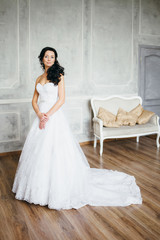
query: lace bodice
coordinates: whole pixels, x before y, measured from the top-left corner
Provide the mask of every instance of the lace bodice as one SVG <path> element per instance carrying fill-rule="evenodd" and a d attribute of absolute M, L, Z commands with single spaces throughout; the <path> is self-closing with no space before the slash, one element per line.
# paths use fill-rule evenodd
<path fill-rule="evenodd" d="M 58 97 L 58 85 L 55 85 L 51 82 L 49 82 L 43 85 L 39 83 L 37 84 L 36 88 L 39 94 L 39 98 L 41 99 L 39 99 L 40 103 L 43 102 L 53 102 L 53 103 L 57 101 Z"/>

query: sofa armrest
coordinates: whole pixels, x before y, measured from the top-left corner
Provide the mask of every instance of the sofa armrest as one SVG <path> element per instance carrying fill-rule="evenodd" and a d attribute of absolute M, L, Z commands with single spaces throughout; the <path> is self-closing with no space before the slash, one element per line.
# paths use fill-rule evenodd
<path fill-rule="evenodd" d="M 159 116 L 155 114 L 150 118 L 151 119 L 147 122 L 150 123 L 154 125 L 158 125 L 159 127 Z"/>
<path fill-rule="evenodd" d="M 95 117 L 91 120 L 93 120 L 93 124 L 94 132 L 96 135 L 101 136 L 103 135 L 103 121 L 100 119 L 96 117 Z"/>
<path fill-rule="evenodd" d="M 93 120 L 93 122 L 95 122 L 99 124 L 99 125 L 103 127 L 103 121 L 99 118 L 95 117 L 91 120 Z"/>

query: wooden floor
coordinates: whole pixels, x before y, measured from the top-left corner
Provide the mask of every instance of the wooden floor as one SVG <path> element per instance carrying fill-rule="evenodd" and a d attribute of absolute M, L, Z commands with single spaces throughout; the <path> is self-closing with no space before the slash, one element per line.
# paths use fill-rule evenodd
<path fill-rule="evenodd" d="M 16 200 L 11 190 L 19 158 L 19 154 L 14 153 L 0 157 L 0 240 L 26 240 L 30 239 L 37 240 L 90 240 L 152 240 L 160 240 L 160 153 L 157 149 L 155 139 L 147 137 L 141 137 L 139 144 L 133 139 L 128 139 L 106 142 L 104 144 L 104 152 L 101 158 L 99 154 L 99 143 L 95 150 L 92 145 L 84 145 L 82 148 L 89 162 L 91 167 L 111 169 L 125 172 L 136 177 L 136 181 L 141 190 L 143 201 L 143 205 L 132 205 L 125 207 L 96 207 L 87 205 L 77 210 L 63 210 L 59 211 L 49 209 L 45 206 L 30 204 L 25 201 Z"/>

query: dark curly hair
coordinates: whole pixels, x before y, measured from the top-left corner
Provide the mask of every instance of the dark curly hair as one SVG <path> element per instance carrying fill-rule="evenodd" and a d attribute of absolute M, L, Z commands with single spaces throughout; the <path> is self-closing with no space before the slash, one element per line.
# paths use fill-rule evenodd
<path fill-rule="evenodd" d="M 57 59 L 58 57 L 57 51 L 54 48 L 50 47 L 46 47 L 42 49 L 39 56 L 38 55 L 39 61 L 43 70 L 45 69 L 45 66 L 43 62 L 43 58 L 45 54 L 45 52 L 49 50 L 49 51 L 53 51 L 55 55 L 55 60 L 54 64 L 50 67 L 48 68 L 47 73 L 47 78 L 51 83 L 52 81 L 54 85 L 58 85 L 58 84 L 60 81 L 60 76 L 61 76 L 60 74 L 64 75 L 64 68 L 61 66 L 60 65 Z"/>

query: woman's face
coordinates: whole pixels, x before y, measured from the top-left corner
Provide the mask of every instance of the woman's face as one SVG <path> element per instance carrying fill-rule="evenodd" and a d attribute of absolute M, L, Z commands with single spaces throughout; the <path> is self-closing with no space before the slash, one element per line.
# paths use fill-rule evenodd
<path fill-rule="evenodd" d="M 43 62 L 45 66 L 46 67 L 50 67 L 54 64 L 55 60 L 55 55 L 53 51 L 47 50 L 45 53 L 44 57 L 43 58 Z"/>

